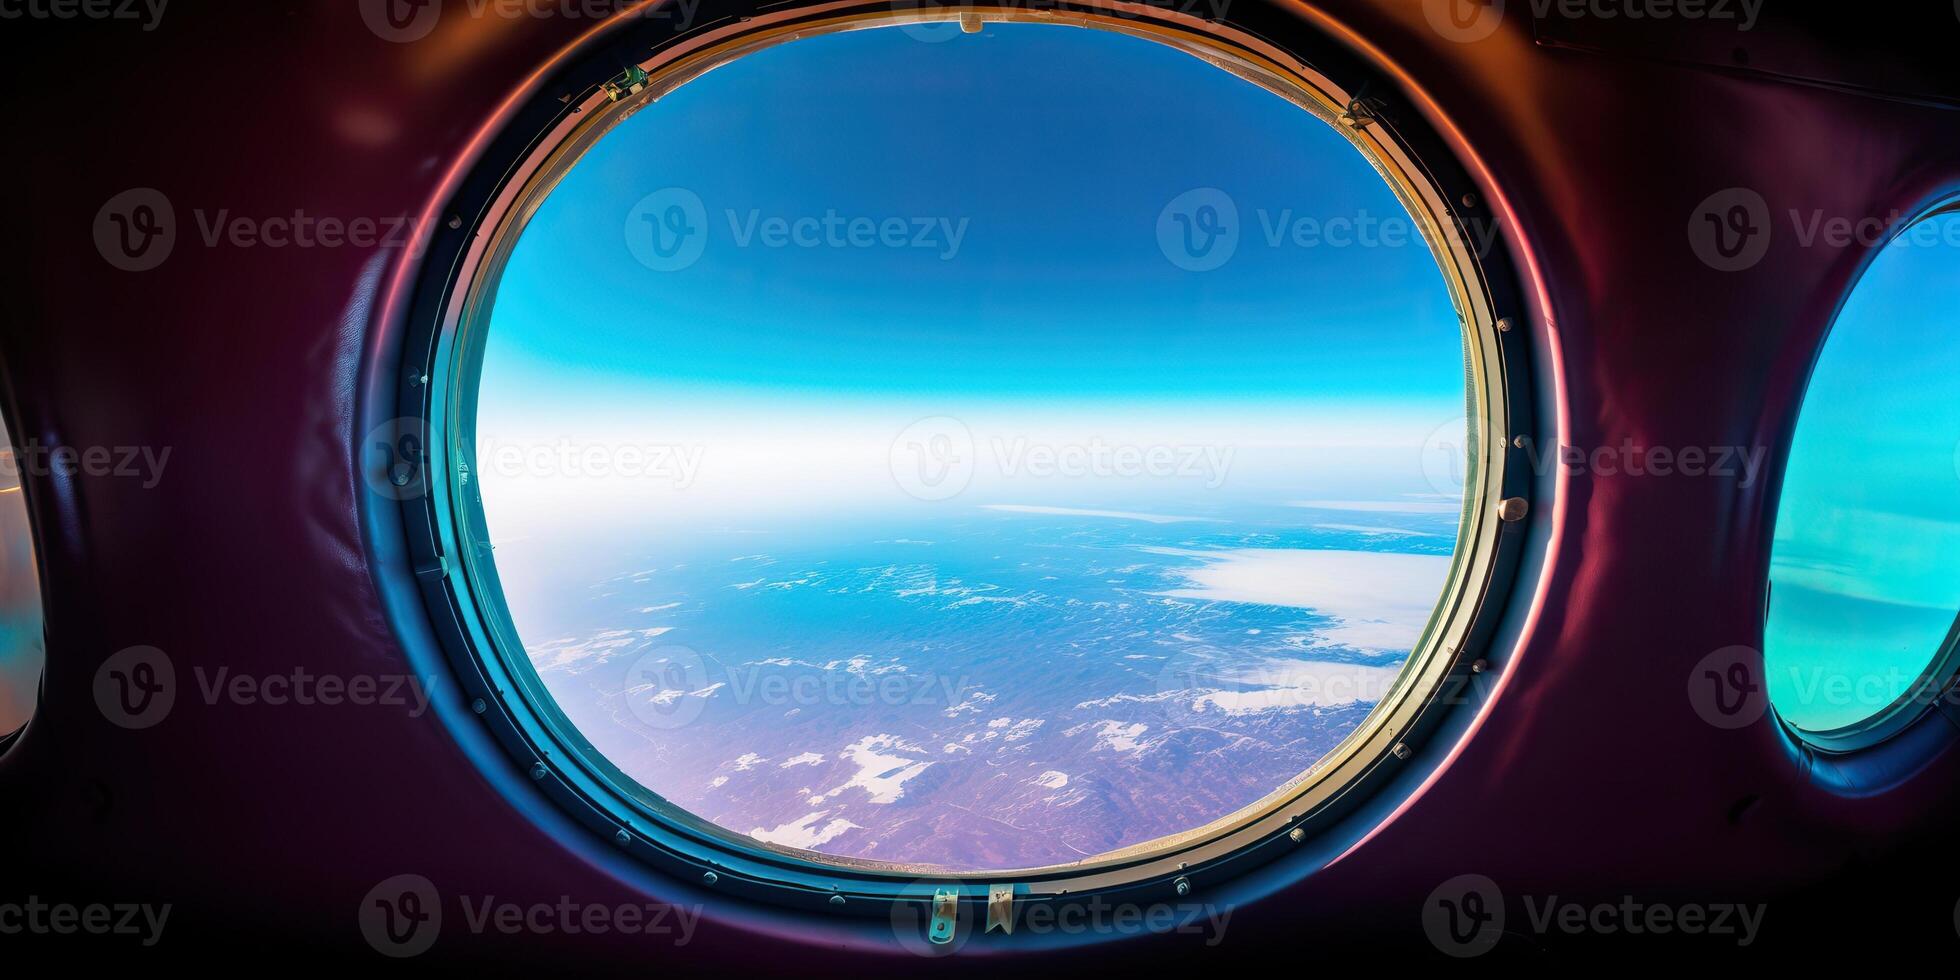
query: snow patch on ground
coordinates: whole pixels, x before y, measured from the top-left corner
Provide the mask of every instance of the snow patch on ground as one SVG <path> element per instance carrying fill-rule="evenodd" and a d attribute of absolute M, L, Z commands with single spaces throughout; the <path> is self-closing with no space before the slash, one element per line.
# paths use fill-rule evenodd
<path fill-rule="evenodd" d="M 1092 749 L 1098 751 L 1106 749 L 1120 753 L 1124 752 L 1139 753 L 1146 746 L 1139 740 L 1148 727 L 1145 723 L 1133 723 L 1127 724 L 1117 721 L 1105 720 L 1096 723 L 1097 744 Z M 1073 734 L 1082 730 L 1088 726 L 1079 726 L 1066 734 Z"/>
<path fill-rule="evenodd" d="M 841 751 L 840 758 L 857 766 L 857 773 L 844 784 L 812 799 L 813 803 L 834 798 L 851 788 L 864 789 L 872 803 L 889 805 L 903 796 L 904 783 L 918 776 L 934 763 L 897 753 L 925 754 L 925 750 L 893 735 L 881 734 L 864 737 Z"/>
<path fill-rule="evenodd" d="M 772 829 L 756 828 L 750 831 L 750 836 L 762 842 L 804 849 L 813 849 L 852 829 L 860 829 L 858 825 L 842 818 L 833 819 L 818 827 L 817 823 L 830 811 L 820 810 L 790 823 L 784 824 Z"/>

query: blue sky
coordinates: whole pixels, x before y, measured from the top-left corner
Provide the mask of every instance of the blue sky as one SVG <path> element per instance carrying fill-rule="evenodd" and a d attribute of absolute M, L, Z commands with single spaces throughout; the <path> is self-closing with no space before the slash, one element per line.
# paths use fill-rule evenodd
<path fill-rule="evenodd" d="M 1462 357 L 1456 316 L 1427 247 L 1270 247 L 1266 230 L 1288 219 L 1407 220 L 1387 186 L 1340 133 L 1276 96 L 1174 49 L 1109 32 L 1036 25 L 996 25 L 931 44 L 890 27 L 797 41 L 745 57 L 686 85 L 622 123 L 573 168 L 524 229 L 496 297 L 483 378 L 481 430 L 485 439 L 670 440 L 700 444 L 751 481 L 769 472 L 743 467 L 783 453 L 782 442 L 835 444 L 794 464 L 805 477 L 826 458 L 869 457 L 916 418 L 947 415 L 991 431 L 1065 440 L 1093 432 L 1136 442 L 1229 439 L 1294 457 L 1244 475 L 1244 493 L 1279 494 L 1310 453 L 1354 478 L 1322 489 L 1351 491 L 1378 456 L 1406 469 L 1407 490 L 1424 490 L 1417 452 L 1424 437 L 1463 413 Z M 1158 245 L 1157 222 L 1169 201 L 1194 188 L 1219 188 L 1239 209 L 1238 251 L 1221 268 L 1195 273 L 1172 263 Z M 661 191 L 660 218 L 677 187 L 698 201 L 699 258 L 676 269 L 649 268 L 626 244 L 640 202 Z M 750 232 L 769 220 L 832 216 L 904 222 L 906 247 L 772 247 Z"/>

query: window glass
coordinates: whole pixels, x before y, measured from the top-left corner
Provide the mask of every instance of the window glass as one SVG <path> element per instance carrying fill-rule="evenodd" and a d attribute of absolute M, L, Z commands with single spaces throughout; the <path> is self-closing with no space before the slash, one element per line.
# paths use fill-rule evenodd
<path fill-rule="evenodd" d="M 1960 473 L 1956 473 L 1956 446 L 1960 446 L 1960 400 L 1954 397 L 1954 378 L 1960 378 L 1960 338 L 1952 334 L 1944 312 L 1960 301 L 1960 214 L 1943 214 L 1918 223 L 1883 248 L 1852 292 L 1828 336 L 1805 395 L 1790 454 L 1776 520 L 1765 647 L 1767 686 L 1772 704 L 1789 724 L 1808 733 L 1828 733 L 1858 726 L 1886 714 L 1938 661 L 1960 605 Z"/>
<path fill-rule="evenodd" d="M 1065 864 L 1206 825 L 1293 783 L 1367 719 L 1422 637 L 1450 570 L 1461 510 L 1466 368 L 1459 319 L 1433 255 L 1387 183 L 1343 133 L 1276 95 L 1175 49 L 1116 33 L 1030 25 L 861 30 L 785 43 L 727 64 L 647 105 L 592 146 L 529 218 L 501 275 L 487 329 L 474 434 L 475 471 L 509 619 L 555 706 L 604 760 L 669 803 L 737 835 L 828 855 L 948 869 L 991 870 Z"/>

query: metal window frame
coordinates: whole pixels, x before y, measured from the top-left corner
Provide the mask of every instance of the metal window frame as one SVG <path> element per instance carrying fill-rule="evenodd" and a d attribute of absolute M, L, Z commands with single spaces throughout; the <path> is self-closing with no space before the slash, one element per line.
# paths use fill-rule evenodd
<path fill-rule="evenodd" d="M 1209 20 L 1150 4 L 1040 0 L 1029 6 L 964 5 L 922 6 L 846 1 L 792 3 L 687 29 L 644 16 L 594 41 L 524 102 L 464 179 L 428 246 L 410 294 L 394 431 L 383 471 L 396 488 L 408 553 L 431 623 L 473 711 L 535 787 L 590 830 L 655 868 L 723 892 L 822 914 L 896 915 L 901 908 L 928 909 L 952 896 L 959 908 L 980 908 L 1005 885 L 1015 902 L 1161 901 L 1289 854 L 1406 768 L 1414 747 L 1451 712 L 1478 703 L 1491 640 L 1512 591 L 1536 488 L 1527 456 L 1534 421 L 1530 342 L 1515 268 L 1499 235 L 1478 250 L 1472 222 L 1492 220 L 1474 184 L 1446 145 L 1372 64 L 1296 21 L 1287 47 L 1225 19 Z M 833 857 L 754 841 L 700 820 L 639 787 L 599 755 L 557 711 L 514 640 L 467 475 L 475 469 L 467 443 L 483 346 L 476 342 L 515 232 L 576 156 L 633 109 L 711 68 L 767 46 L 822 33 L 942 21 L 1047 23 L 1117 31 L 1173 46 L 1285 97 L 1354 140 L 1424 228 L 1463 322 L 1471 474 L 1449 582 L 1421 641 L 1388 696 L 1342 744 L 1266 799 L 1203 827 L 1064 866 L 965 873 Z M 620 52 L 637 51 L 632 71 L 619 75 Z"/>

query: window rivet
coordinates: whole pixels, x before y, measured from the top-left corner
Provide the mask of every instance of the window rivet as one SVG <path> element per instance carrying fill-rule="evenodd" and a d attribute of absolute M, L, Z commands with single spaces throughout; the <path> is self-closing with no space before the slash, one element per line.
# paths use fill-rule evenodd
<path fill-rule="evenodd" d="M 1397 760 L 1406 760 L 1411 757 L 1412 751 L 1406 743 L 1398 743 L 1391 749 L 1391 753 Z"/>
<path fill-rule="evenodd" d="M 1483 673 L 1488 669 L 1489 665 L 1487 660 L 1481 658 L 1474 661 L 1471 665 L 1470 669 L 1473 674 L 1479 674 Z"/>
<path fill-rule="evenodd" d="M 1506 317 L 1497 319 L 1495 326 L 1499 333 L 1509 332 L 1513 328 L 1513 323 L 1510 318 Z"/>
<path fill-rule="evenodd" d="M 1303 841 L 1306 835 L 1303 828 L 1296 827 L 1289 832 L 1289 838 L 1292 842 L 1297 843 Z"/>
<path fill-rule="evenodd" d="M 470 707 L 473 713 L 481 715 L 487 711 L 487 702 L 482 698 L 477 698 L 472 700 Z"/>
<path fill-rule="evenodd" d="M 615 840 L 619 845 L 624 846 L 630 845 L 632 838 L 630 833 L 624 829 L 619 829 L 615 836 Z"/>
<path fill-rule="evenodd" d="M 1180 897 L 1188 895 L 1191 889 L 1191 885 L 1188 878 L 1181 876 L 1174 880 L 1174 888 L 1176 892 Z"/>
<path fill-rule="evenodd" d="M 535 780 L 541 780 L 547 775 L 547 768 L 540 762 L 534 762 L 529 772 L 531 777 Z"/>
<path fill-rule="evenodd" d="M 846 899 L 841 895 L 833 894 L 828 898 L 828 903 L 833 906 L 842 906 L 846 904 Z"/>
<path fill-rule="evenodd" d="M 1500 502 L 1498 509 L 1498 515 L 1501 520 L 1507 522 L 1516 522 L 1522 520 L 1528 512 L 1528 503 L 1523 497 L 1510 497 Z"/>
<path fill-rule="evenodd" d="M 704 884 L 712 886 L 718 882 L 718 875 L 712 871 L 704 873 L 702 877 Z"/>

